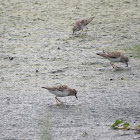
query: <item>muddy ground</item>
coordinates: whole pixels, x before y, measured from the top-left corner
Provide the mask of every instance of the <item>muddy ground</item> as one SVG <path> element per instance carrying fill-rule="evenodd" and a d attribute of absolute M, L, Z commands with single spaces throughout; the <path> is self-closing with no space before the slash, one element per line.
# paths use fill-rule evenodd
<path fill-rule="evenodd" d="M 0 140 L 90 140 L 136 140 L 140 139 L 140 135 L 136 135 L 133 131 L 112 130 L 110 126 L 114 123 L 116 119 L 120 119 L 130 123 L 131 126 L 140 125 L 140 52 L 134 50 L 135 47 L 140 47 L 140 0 L 85 0 L 73 0 L 69 1 L 65 0 L 37 0 L 39 1 L 27 0 L 22 1 L 16 0 L 1 0 L 0 9 L 0 98 L 0 103 L 1 107 L 0 116 Z M 66 104 L 62 105 L 56 105 L 54 96 L 40 87 L 45 86 L 51 86 L 61 84 L 65 84 L 78 91 L 78 101 L 73 97 L 60 98 Z M 120 51 L 130 58 L 129 68 L 125 68 L 125 64 L 116 64 L 124 68 L 123 70 L 112 70 L 109 61 L 102 58 L 96 55 L 97 52 L 101 52 L 104 50 L 109 51 L 116 50 Z M 80 36 L 72 36 L 72 27 L 75 20 L 82 17 L 89 17 L 95 15 L 95 19 L 88 25 L 88 30 L 87 35 L 84 31 Z M 135 55 L 136 51 L 138 55 Z"/>

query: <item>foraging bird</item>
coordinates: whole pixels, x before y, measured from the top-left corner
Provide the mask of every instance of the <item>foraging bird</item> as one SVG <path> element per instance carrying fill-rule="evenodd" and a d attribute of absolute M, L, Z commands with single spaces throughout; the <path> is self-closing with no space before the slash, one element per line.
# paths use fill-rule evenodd
<path fill-rule="evenodd" d="M 122 53 L 119 52 L 108 52 L 106 53 L 103 51 L 103 53 L 97 53 L 97 55 L 103 56 L 102 57 L 106 58 L 106 59 L 108 59 L 109 61 L 112 61 L 110 63 L 114 69 L 114 65 L 115 67 L 118 67 L 113 64 L 113 62 L 122 62 L 122 63 L 126 63 L 127 66 L 128 67 L 128 62 L 129 62 L 129 60 L 128 57 L 124 56 Z M 119 68 L 119 67 L 118 68 Z"/>
<path fill-rule="evenodd" d="M 87 25 L 92 21 L 94 17 L 89 17 L 91 18 L 82 18 L 78 20 L 74 23 L 74 27 L 72 28 L 73 32 L 73 34 L 77 31 L 78 31 L 82 30 L 83 32 L 83 28 L 87 26 L 85 25 Z"/>
<path fill-rule="evenodd" d="M 74 89 L 72 89 L 65 85 L 58 85 L 60 86 L 48 87 L 41 87 L 46 89 L 50 91 L 48 92 L 50 92 L 55 95 L 57 95 L 55 97 L 56 101 L 60 101 L 58 102 L 63 103 L 59 100 L 58 99 L 57 97 L 74 96 L 78 99 L 77 95 L 77 91 Z"/>

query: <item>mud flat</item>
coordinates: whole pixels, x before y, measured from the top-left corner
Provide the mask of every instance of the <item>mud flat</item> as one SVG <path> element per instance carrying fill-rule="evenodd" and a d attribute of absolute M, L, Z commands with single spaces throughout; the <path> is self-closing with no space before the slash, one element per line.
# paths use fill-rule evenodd
<path fill-rule="evenodd" d="M 134 140 L 140 139 L 138 135 L 131 131 L 114 131 L 110 127 L 116 119 L 120 119 L 130 123 L 133 126 L 140 125 L 140 35 L 140 0 L 112 0 L 108 1 L 100 0 L 93 1 L 93 0 L 80 1 L 76 0 L 67 1 L 55 0 L 24 1 L 14 0 L 10 1 L 6 0 L 1 2 L 0 9 L 0 73 L 0 103 L 1 107 L 0 116 L 0 140 L 7 140 L 69 140 Z M 77 89 L 79 101 L 72 97 L 68 97 L 60 99 L 67 104 L 56 106 L 54 96 L 40 87 L 47 85 L 56 85 L 59 84 L 65 84 L 73 88 Z M 109 61 L 97 56 L 96 53 L 104 50 L 109 51 L 116 50 L 121 51 L 130 58 L 129 69 L 122 64 L 118 64 L 125 68 L 122 70 L 112 70 Z M 95 16 L 95 19 L 89 25 L 87 34 L 84 33 L 77 37 L 72 35 L 72 27 L 75 20 L 82 17 Z"/>

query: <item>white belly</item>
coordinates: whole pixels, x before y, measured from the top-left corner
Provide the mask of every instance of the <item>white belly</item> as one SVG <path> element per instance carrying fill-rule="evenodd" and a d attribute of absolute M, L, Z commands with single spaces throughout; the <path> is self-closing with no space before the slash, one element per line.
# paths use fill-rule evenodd
<path fill-rule="evenodd" d="M 113 59 L 115 58 L 106 58 L 109 60 L 113 62 L 120 62 L 120 57 L 118 58 Z"/>
<path fill-rule="evenodd" d="M 84 29 L 85 26 L 83 25 L 81 25 L 81 29 Z"/>
<path fill-rule="evenodd" d="M 50 91 L 51 93 L 59 97 L 69 96 L 68 95 L 68 91 L 64 90 L 63 92 L 61 91 L 56 90 L 54 91 Z"/>

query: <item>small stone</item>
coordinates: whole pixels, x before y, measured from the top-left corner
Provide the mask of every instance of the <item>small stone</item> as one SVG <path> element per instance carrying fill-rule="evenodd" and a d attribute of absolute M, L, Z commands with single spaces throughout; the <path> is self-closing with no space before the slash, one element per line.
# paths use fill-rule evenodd
<path fill-rule="evenodd" d="M 122 80 L 124 80 L 123 76 L 121 79 Z"/>
<path fill-rule="evenodd" d="M 13 60 L 14 58 L 13 57 L 9 57 L 9 60 Z"/>
<path fill-rule="evenodd" d="M 89 134 L 85 131 L 82 135 L 84 137 Z"/>

